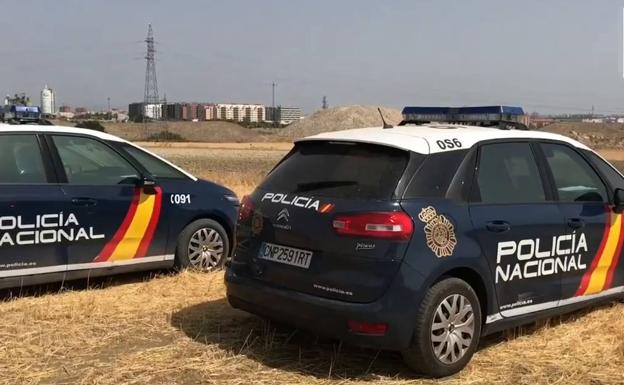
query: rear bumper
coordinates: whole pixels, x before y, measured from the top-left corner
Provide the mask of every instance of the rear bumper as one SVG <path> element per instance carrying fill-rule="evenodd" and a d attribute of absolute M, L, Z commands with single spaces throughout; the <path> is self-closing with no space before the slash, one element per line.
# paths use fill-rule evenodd
<path fill-rule="evenodd" d="M 255 279 L 237 273 L 231 268 L 227 268 L 225 276 L 228 301 L 233 307 L 280 322 L 292 325 L 319 335 L 342 340 L 347 343 L 358 346 L 389 350 L 401 350 L 408 347 L 412 338 L 415 313 L 420 297 L 414 288 L 406 286 L 401 273 L 382 298 L 372 303 L 352 303 L 323 298 L 291 290 L 273 287 Z M 378 323 L 386 323 L 389 329 L 384 336 L 357 334 L 349 330 L 348 320 L 361 322 Z"/>

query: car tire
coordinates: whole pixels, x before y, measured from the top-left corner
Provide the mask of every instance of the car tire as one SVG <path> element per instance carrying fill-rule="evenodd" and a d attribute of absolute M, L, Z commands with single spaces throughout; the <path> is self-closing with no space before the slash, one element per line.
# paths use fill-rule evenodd
<path fill-rule="evenodd" d="M 447 278 L 438 282 L 429 289 L 419 307 L 416 319 L 414 332 L 410 347 L 402 352 L 404 360 L 409 367 L 422 374 L 436 378 L 450 376 L 462 370 L 471 359 L 478 346 L 481 333 L 482 320 L 480 303 L 477 295 L 470 285 L 458 278 Z"/>
<path fill-rule="evenodd" d="M 187 269 L 198 271 L 212 271 L 222 268 L 229 254 L 230 248 L 230 243 L 228 235 L 223 226 L 216 221 L 211 219 L 199 219 L 186 226 L 179 236 L 175 256 L 175 267 L 180 270 Z"/>

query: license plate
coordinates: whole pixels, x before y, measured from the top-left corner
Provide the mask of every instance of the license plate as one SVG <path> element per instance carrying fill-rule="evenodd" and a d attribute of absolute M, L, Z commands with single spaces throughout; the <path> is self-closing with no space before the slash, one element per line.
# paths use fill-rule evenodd
<path fill-rule="evenodd" d="M 258 258 L 275 262 L 299 267 L 307 269 L 309 267 L 313 253 L 310 251 L 294 248 L 268 243 L 262 243 L 258 254 Z"/>

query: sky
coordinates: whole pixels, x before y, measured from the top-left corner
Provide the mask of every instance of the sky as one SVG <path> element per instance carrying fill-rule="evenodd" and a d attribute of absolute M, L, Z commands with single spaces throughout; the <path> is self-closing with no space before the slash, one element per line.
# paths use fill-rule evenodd
<path fill-rule="evenodd" d="M 113 107 L 126 109 L 128 103 L 143 100 L 145 73 L 145 39 L 150 22 L 157 42 L 156 67 L 160 98 L 166 95 L 168 101 L 241 102 L 271 104 L 271 82 L 276 82 L 276 104 L 302 107 L 307 114 L 319 109 L 324 95 L 330 106 L 353 104 L 381 105 L 399 108 L 406 105 L 430 105 L 454 106 L 488 104 L 522 105 L 527 112 L 558 113 L 585 113 L 594 108 L 596 113 L 624 113 L 624 79 L 622 73 L 622 32 L 624 0 L 511 1 L 391 0 L 246 0 L 1 0 L 3 17 L 0 50 L 0 94 L 26 93 L 38 104 L 40 90 L 46 84 L 55 90 L 57 103 L 105 110 L 109 96 Z"/>

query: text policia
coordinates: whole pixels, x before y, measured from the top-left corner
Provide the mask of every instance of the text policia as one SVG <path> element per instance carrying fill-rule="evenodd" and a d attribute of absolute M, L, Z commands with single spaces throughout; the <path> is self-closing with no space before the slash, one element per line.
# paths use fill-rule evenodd
<path fill-rule="evenodd" d="M 0 246 L 26 245 L 55 243 L 64 241 L 73 242 L 81 240 L 100 239 L 104 238 L 104 234 L 96 234 L 93 227 L 81 227 L 75 213 L 65 214 L 62 212 L 58 213 L 39 214 L 31 217 L 17 216 L 0 216 Z"/>
<path fill-rule="evenodd" d="M 541 238 L 531 239 L 525 239 L 518 241 L 507 241 L 499 242 L 497 246 L 497 262 L 495 283 L 542 277 L 569 271 L 584 270 L 588 267 L 582 263 L 582 253 L 588 251 L 585 233 L 554 236 L 544 242 Z M 509 260 L 515 258 L 514 262 Z"/>

